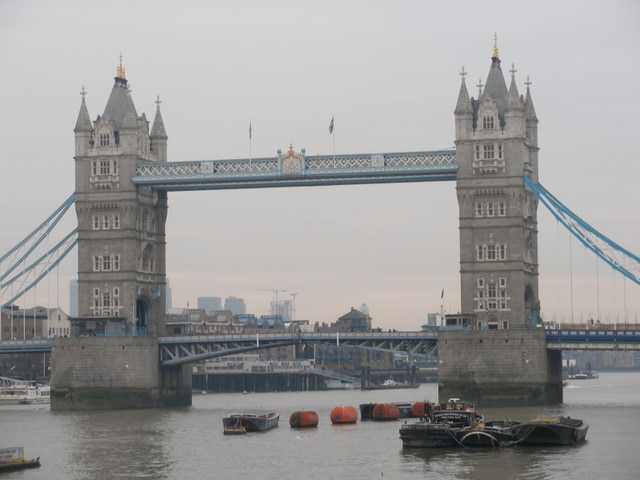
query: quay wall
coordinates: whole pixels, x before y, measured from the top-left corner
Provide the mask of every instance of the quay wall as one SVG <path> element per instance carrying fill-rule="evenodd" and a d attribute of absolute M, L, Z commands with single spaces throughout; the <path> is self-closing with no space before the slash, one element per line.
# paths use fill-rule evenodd
<path fill-rule="evenodd" d="M 51 410 L 76 410 L 161 407 L 191 405 L 191 371 L 188 365 L 177 367 L 163 368 L 159 366 L 158 340 L 151 337 L 73 337 L 54 339 L 52 353 L 51 392 Z"/>
<path fill-rule="evenodd" d="M 481 330 L 443 331 L 438 333 L 438 361 L 439 397 L 440 401 L 456 397 L 480 406 L 515 406 L 556 404 L 562 402 L 562 365 L 560 351 L 547 350 L 545 333 L 543 329 L 503 329 L 501 330 Z"/>

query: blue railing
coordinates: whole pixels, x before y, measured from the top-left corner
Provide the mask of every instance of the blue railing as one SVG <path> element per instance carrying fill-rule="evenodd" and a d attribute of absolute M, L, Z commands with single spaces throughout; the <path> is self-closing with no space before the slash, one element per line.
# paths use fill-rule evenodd
<path fill-rule="evenodd" d="M 640 330 L 593 329 L 546 329 L 546 337 L 548 343 L 583 343 L 587 342 L 610 343 L 640 343 Z"/>

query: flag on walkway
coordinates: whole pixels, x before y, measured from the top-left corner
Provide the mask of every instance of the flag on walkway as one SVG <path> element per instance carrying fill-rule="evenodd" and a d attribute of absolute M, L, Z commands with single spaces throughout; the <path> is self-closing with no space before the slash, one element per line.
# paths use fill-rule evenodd
<path fill-rule="evenodd" d="M 329 129 L 329 133 L 332 134 L 334 129 L 334 118 L 332 115 L 332 118 L 330 122 Z"/>
<path fill-rule="evenodd" d="M 441 294 L 441 300 L 443 298 L 444 294 L 444 289 L 443 287 Z"/>
<path fill-rule="evenodd" d="M 252 125 L 250 120 L 249 129 L 249 139 L 252 139 Z"/>

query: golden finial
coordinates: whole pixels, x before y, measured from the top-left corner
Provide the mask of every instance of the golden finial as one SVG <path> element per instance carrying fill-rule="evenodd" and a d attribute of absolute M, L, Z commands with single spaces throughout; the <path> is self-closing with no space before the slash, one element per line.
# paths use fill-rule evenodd
<path fill-rule="evenodd" d="M 290 143 L 289 151 L 289 155 L 291 155 L 295 154 L 295 151 L 293 147 L 292 143 Z"/>
<path fill-rule="evenodd" d="M 497 44 L 497 34 L 498 33 L 494 32 L 494 40 L 493 53 L 493 57 L 498 58 L 499 58 L 499 54 Z"/>
<path fill-rule="evenodd" d="M 122 65 L 122 54 L 120 54 L 119 60 L 119 65 L 117 68 L 116 76 L 117 78 L 126 79 L 125 72 L 125 70 Z"/>

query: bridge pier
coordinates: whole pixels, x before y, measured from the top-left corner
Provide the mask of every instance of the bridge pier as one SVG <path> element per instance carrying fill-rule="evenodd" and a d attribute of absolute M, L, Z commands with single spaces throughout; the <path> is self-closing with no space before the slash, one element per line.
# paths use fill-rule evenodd
<path fill-rule="evenodd" d="M 561 352 L 547 349 L 545 331 L 541 329 L 503 329 L 501 330 L 479 330 L 443 331 L 438 333 L 438 353 L 439 401 L 457 397 L 482 406 L 510 406 L 543 405 L 561 403 L 563 399 L 562 383 Z"/>
<path fill-rule="evenodd" d="M 187 406 L 191 405 L 191 370 L 189 365 L 170 367 L 159 367 L 158 340 L 151 337 L 73 337 L 54 339 L 52 353 L 51 410 L 80 410 Z"/>

